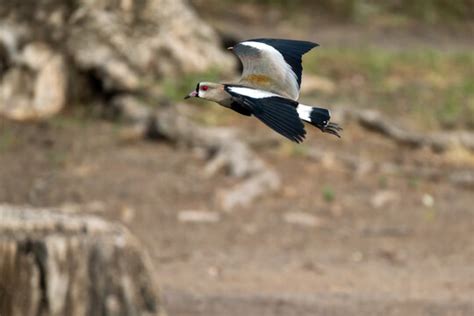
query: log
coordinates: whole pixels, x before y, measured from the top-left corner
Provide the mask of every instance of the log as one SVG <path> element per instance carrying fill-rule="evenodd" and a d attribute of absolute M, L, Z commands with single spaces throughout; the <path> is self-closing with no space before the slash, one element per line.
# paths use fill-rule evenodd
<path fill-rule="evenodd" d="M 0 205 L 0 315 L 16 316 L 41 315 L 68 315 L 72 316 L 87 315 L 163 315 L 151 273 L 151 265 L 139 242 L 121 225 L 108 222 L 93 215 L 66 214 L 52 210 L 6 205 Z"/>

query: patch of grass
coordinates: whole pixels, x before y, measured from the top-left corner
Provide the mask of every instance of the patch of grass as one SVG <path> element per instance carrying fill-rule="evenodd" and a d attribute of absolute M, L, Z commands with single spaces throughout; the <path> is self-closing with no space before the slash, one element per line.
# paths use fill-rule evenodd
<path fill-rule="evenodd" d="M 283 141 L 285 142 L 281 142 L 280 147 L 281 152 L 286 156 L 291 157 L 308 157 L 309 153 L 309 149 L 308 145 L 304 144 L 298 144 L 291 142 Z"/>
<path fill-rule="evenodd" d="M 0 133 L 0 152 L 5 152 L 12 148 L 14 146 L 16 138 L 15 137 L 14 133 L 6 128 L 2 128 L 1 132 Z"/>
<path fill-rule="evenodd" d="M 324 201 L 329 202 L 327 203 L 334 201 L 335 199 L 335 192 L 333 188 L 329 186 L 325 186 L 323 189 L 322 193 Z"/>
<path fill-rule="evenodd" d="M 388 188 L 389 180 L 388 182 L 388 177 L 384 175 L 380 175 L 382 176 L 379 176 L 378 180 L 378 184 L 380 188 L 384 189 Z"/>
<path fill-rule="evenodd" d="M 54 128 L 63 129 L 67 128 L 71 126 L 78 126 L 83 127 L 90 123 L 95 118 L 100 114 L 94 113 L 94 109 L 89 108 L 85 106 L 75 106 L 70 108 L 66 111 L 54 116 L 47 121 L 50 126 Z"/>
<path fill-rule="evenodd" d="M 316 73 L 334 81 L 338 88 L 331 97 L 339 102 L 346 100 L 352 105 L 356 105 L 381 109 L 391 114 L 412 116 L 424 128 L 446 127 L 467 128 L 474 126 L 473 110 L 474 88 L 474 52 L 445 52 L 430 50 L 398 51 L 390 51 L 379 48 L 361 48 L 349 50 L 345 49 L 330 48 L 311 53 L 304 61 L 306 71 Z"/>
<path fill-rule="evenodd" d="M 408 180 L 408 186 L 412 189 L 417 190 L 419 188 L 421 180 L 419 177 L 413 176 L 412 177 L 408 177 L 407 182 Z"/>
<path fill-rule="evenodd" d="M 54 149 L 54 148 L 47 151 L 46 156 L 51 166 L 58 168 L 64 167 L 66 165 L 68 158 L 68 154 L 64 151 L 58 150 L 60 149 Z"/>

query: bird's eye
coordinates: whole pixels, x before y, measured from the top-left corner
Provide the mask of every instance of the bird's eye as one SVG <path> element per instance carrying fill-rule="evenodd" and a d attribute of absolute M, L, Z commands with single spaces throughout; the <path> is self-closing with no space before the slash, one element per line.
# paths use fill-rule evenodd
<path fill-rule="evenodd" d="M 201 86 L 200 88 L 202 91 L 206 91 L 210 88 L 208 86 L 204 85 L 205 86 Z"/>

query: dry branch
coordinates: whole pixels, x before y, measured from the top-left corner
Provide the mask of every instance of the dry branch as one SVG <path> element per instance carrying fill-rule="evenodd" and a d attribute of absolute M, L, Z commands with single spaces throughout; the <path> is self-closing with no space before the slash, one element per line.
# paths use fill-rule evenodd
<path fill-rule="evenodd" d="M 339 115 L 343 119 L 352 119 L 357 121 L 360 125 L 368 130 L 373 131 L 392 139 L 398 143 L 414 148 L 429 147 L 436 151 L 445 151 L 455 147 L 461 147 L 474 152 L 474 133 L 466 131 L 458 131 L 448 132 L 446 131 L 424 134 L 411 130 L 400 127 L 400 125 L 386 117 L 379 112 L 374 110 L 358 110 L 344 109 Z"/>
<path fill-rule="evenodd" d="M 249 146 L 241 140 L 235 130 L 228 128 L 202 127 L 176 111 L 174 107 L 169 109 L 160 111 L 156 116 L 156 120 L 154 126 L 156 132 L 161 135 L 172 141 L 205 148 L 212 156 L 212 157 L 205 170 L 208 175 L 212 175 L 224 168 L 233 176 L 245 179 L 241 183 L 221 194 L 220 199 L 221 206 L 227 211 L 239 206 L 248 206 L 257 198 L 270 192 L 277 190 L 280 186 L 280 179 L 277 173 L 273 170 L 249 148 Z"/>
<path fill-rule="evenodd" d="M 218 200 L 224 210 L 230 210 L 239 206 L 248 206 L 257 198 L 278 189 L 281 185 L 279 175 L 253 152 L 234 129 L 217 127 L 204 127 L 194 122 L 178 111 L 181 105 L 175 105 L 168 107 L 163 107 L 154 112 L 139 100 L 132 96 L 115 97 L 113 104 L 132 125 L 134 130 L 142 131 L 151 135 L 157 135 L 176 143 L 194 147 L 204 148 L 211 157 L 204 171 L 209 177 L 215 174 L 220 170 L 224 169 L 232 176 L 243 179 L 239 184 L 218 194 Z M 142 128 L 135 128 L 142 125 Z"/>
<path fill-rule="evenodd" d="M 335 155 L 319 150 L 313 150 L 308 153 L 310 158 L 318 162 L 331 161 L 336 164 L 353 172 L 358 176 L 365 176 L 368 174 L 375 173 L 389 175 L 399 175 L 407 177 L 424 179 L 432 181 L 445 181 L 466 189 L 474 189 L 474 170 L 467 169 L 457 170 L 446 169 L 426 166 L 404 165 L 388 162 L 379 162 L 347 154 L 345 155 L 340 154 Z"/>

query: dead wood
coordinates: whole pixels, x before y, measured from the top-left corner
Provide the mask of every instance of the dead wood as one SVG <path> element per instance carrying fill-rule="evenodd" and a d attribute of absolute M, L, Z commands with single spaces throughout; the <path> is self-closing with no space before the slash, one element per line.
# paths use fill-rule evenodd
<path fill-rule="evenodd" d="M 366 110 L 342 109 L 341 113 L 337 113 L 340 118 L 344 119 L 351 119 L 356 121 L 367 130 L 376 132 L 393 140 L 400 144 L 414 148 L 429 147 L 435 151 L 445 151 L 456 147 L 460 147 L 474 152 L 474 133 L 467 131 L 447 131 L 435 132 L 424 134 L 416 131 L 401 127 L 401 125 L 377 111 L 364 109 Z"/>
<path fill-rule="evenodd" d="M 474 189 L 474 171 L 469 169 L 449 170 L 432 166 L 404 165 L 398 164 L 391 162 L 379 162 L 349 154 L 344 155 L 340 153 L 336 155 L 319 150 L 311 150 L 308 154 L 309 158 L 323 164 L 327 163 L 332 166 L 336 165 L 355 173 L 356 176 L 363 177 L 373 173 L 385 175 L 402 176 L 417 179 L 425 179 L 431 181 L 442 181 L 450 183 L 463 188 L 470 189 Z"/>
<path fill-rule="evenodd" d="M 160 110 L 155 117 L 154 129 L 156 133 L 174 142 L 204 148 L 209 154 L 211 158 L 204 171 L 211 176 L 220 170 L 224 169 L 232 176 L 243 179 L 239 184 L 219 194 L 220 205 L 227 211 L 239 206 L 248 206 L 257 198 L 276 190 L 280 187 L 280 179 L 277 173 L 255 154 L 234 129 L 227 128 L 205 127 L 198 125 L 172 107 L 166 110 Z"/>
<path fill-rule="evenodd" d="M 66 214 L 51 210 L 7 205 L 0 205 L 0 315 L 18 316 L 39 315 L 89 315 L 162 315 L 154 283 L 149 260 L 138 241 L 121 225 L 108 222 L 96 216 Z"/>

